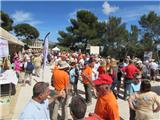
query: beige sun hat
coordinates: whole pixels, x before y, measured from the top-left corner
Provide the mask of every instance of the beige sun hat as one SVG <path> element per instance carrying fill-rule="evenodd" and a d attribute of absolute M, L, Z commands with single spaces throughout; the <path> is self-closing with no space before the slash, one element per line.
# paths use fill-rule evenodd
<path fill-rule="evenodd" d="M 113 58 L 111 60 L 111 66 L 115 67 L 116 65 L 117 67 L 117 63 L 119 61 Z"/>
<path fill-rule="evenodd" d="M 72 63 L 77 63 L 77 61 L 73 58 L 71 58 L 69 62 Z"/>
<path fill-rule="evenodd" d="M 143 61 L 139 60 L 138 59 L 137 64 L 142 64 L 142 62 Z"/>

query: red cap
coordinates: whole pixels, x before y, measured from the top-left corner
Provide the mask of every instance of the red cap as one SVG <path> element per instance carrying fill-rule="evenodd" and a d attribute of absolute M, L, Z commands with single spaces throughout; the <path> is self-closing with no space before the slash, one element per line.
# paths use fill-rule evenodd
<path fill-rule="evenodd" d="M 93 81 L 93 82 L 95 85 L 99 85 L 106 84 L 111 85 L 113 81 L 111 77 L 112 76 L 110 76 L 107 74 L 101 74 L 98 78 L 98 79 Z"/>

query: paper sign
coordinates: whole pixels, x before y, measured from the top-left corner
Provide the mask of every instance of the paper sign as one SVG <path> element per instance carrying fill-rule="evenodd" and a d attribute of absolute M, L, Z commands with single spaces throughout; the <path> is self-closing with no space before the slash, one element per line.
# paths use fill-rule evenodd
<path fill-rule="evenodd" d="M 8 41 L 2 38 L 0 38 L 0 57 L 8 57 L 9 53 Z"/>
<path fill-rule="evenodd" d="M 99 46 L 90 46 L 90 54 L 100 55 L 99 54 Z"/>

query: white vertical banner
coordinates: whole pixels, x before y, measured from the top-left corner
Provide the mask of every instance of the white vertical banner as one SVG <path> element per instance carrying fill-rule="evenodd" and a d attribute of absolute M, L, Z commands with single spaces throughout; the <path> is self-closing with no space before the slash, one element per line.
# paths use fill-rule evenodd
<path fill-rule="evenodd" d="M 8 41 L 2 38 L 0 38 L 0 57 L 8 57 L 9 56 L 9 52 Z"/>
<path fill-rule="evenodd" d="M 49 47 L 48 42 L 50 31 L 49 34 L 48 32 L 46 36 L 45 36 L 43 50 L 43 67 L 42 80 L 44 80 L 44 75 L 45 67 L 47 62 L 48 50 L 48 45 Z"/>

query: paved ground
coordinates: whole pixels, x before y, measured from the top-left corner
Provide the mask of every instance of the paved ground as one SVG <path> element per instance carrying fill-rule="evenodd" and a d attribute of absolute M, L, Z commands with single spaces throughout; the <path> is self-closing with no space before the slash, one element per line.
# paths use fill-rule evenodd
<path fill-rule="evenodd" d="M 34 81 L 33 79 L 32 86 L 27 85 L 24 87 L 17 86 L 17 92 L 15 96 L 12 96 L 11 100 L 12 100 L 10 105 L 1 105 L 0 108 L 0 115 L 0 119 L 9 119 L 7 120 L 14 119 L 18 119 L 20 113 L 31 98 L 32 94 L 32 90 L 33 86 L 36 82 L 37 81 L 42 81 L 42 75 L 40 78 L 34 77 L 32 78 L 36 79 Z M 121 99 L 118 99 L 118 102 L 120 114 L 122 120 L 128 120 L 129 116 L 128 103 L 125 101 Z M 44 73 L 44 81 L 49 82 L 50 84 L 51 72 L 51 66 L 47 66 Z M 96 104 L 96 99 L 93 98 L 93 104 L 89 106 L 88 105 L 86 116 L 91 112 L 94 112 L 95 102 Z M 153 89 L 159 93 L 160 95 L 160 82 L 152 82 Z M 79 93 L 83 96 L 84 96 L 83 92 L 84 90 L 83 86 L 79 81 L 78 88 L 81 92 Z M 155 119 L 156 120 L 160 120 L 160 112 L 155 114 L 154 113 Z M 68 117 L 71 119 L 71 116 Z M 2 112 L 3 110 L 3 113 Z"/>

